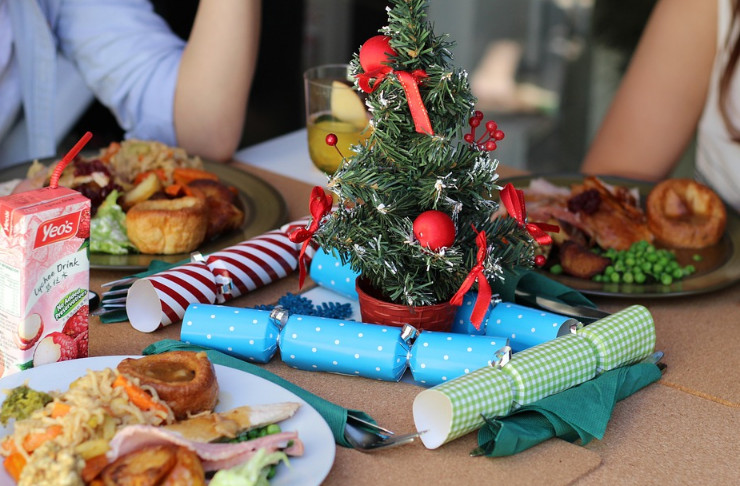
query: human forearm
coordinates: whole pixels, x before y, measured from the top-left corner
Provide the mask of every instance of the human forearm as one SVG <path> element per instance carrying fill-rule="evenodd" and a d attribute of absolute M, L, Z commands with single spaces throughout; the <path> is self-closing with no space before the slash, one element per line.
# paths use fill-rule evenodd
<path fill-rule="evenodd" d="M 653 180 L 665 178 L 680 157 L 693 136 L 704 105 L 716 44 L 716 0 L 661 0 L 656 7 L 626 74 L 596 137 L 585 159 L 582 169 L 585 173 L 610 174 Z"/>
<path fill-rule="evenodd" d="M 241 138 L 247 102 L 257 58 L 260 23 L 260 0 L 201 0 L 191 34 L 183 54 L 179 72 L 174 105 L 175 127 L 178 143 L 192 153 L 218 160 L 224 160 L 231 157 Z"/>

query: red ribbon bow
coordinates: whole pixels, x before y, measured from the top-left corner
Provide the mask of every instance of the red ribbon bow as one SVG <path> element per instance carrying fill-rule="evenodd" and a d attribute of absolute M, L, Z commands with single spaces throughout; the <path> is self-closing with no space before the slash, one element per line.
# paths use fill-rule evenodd
<path fill-rule="evenodd" d="M 500 192 L 501 199 L 510 216 L 514 218 L 518 221 L 520 226 L 525 228 L 537 243 L 544 245 L 548 245 L 552 243 L 552 237 L 546 232 L 560 232 L 559 226 L 546 223 L 530 223 L 526 221 L 526 211 L 523 191 L 515 189 L 510 182 Z"/>
<path fill-rule="evenodd" d="M 383 65 L 357 75 L 359 87 L 367 93 L 371 93 L 375 91 L 385 77 L 391 73 L 395 74 L 404 89 L 409 107 L 415 126 L 416 132 L 430 135 L 434 135 L 428 113 L 422 99 L 418 86 L 428 76 L 424 70 L 418 69 L 410 73 L 405 71 L 395 71 L 387 65 Z"/>
<path fill-rule="evenodd" d="M 310 198 L 310 211 L 312 220 L 308 228 L 298 228 L 289 235 L 289 239 L 295 243 L 303 242 L 301 250 L 299 254 L 299 288 L 302 288 L 306 274 L 305 253 L 311 241 L 312 237 L 319 228 L 322 219 L 331 212 L 332 205 L 333 201 L 331 196 L 325 192 L 321 186 L 315 186 L 312 190 Z"/>
<path fill-rule="evenodd" d="M 477 233 L 476 244 L 478 246 L 477 261 L 456 293 L 449 302 L 453 305 L 458 306 L 462 305 L 464 296 L 477 279 L 478 285 L 478 293 L 471 317 L 471 321 L 477 330 L 479 329 L 485 316 L 491 301 L 492 295 L 492 291 L 490 285 L 484 275 L 484 265 L 487 254 L 487 249 L 486 236 L 484 230 Z"/>

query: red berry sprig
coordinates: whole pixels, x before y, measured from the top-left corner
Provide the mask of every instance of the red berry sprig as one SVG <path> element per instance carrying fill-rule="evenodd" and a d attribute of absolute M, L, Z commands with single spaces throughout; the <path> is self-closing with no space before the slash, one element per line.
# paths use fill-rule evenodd
<path fill-rule="evenodd" d="M 542 267 L 545 265 L 546 261 L 546 257 L 540 254 L 535 256 L 534 261 L 535 265 L 538 267 Z"/>
<path fill-rule="evenodd" d="M 342 159 L 344 159 L 344 155 L 343 155 L 338 147 L 337 148 L 338 139 L 337 135 L 333 133 L 330 133 L 326 135 L 325 139 L 325 143 L 329 146 L 335 147 L 336 150 L 339 155 Z"/>
<path fill-rule="evenodd" d="M 469 124 L 471 127 L 471 131 L 464 135 L 464 140 L 480 150 L 492 151 L 496 150 L 498 141 L 503 140 L 505 135 L 503 131 L 499 130 L 497 124 L 493 121 L 487 121 L 485 124 L 486 131 L 476 140 L 475 136 L 476 128 L 481 124 L 483 117 L 483 113 L 477 109 L 469 120 Z"/>

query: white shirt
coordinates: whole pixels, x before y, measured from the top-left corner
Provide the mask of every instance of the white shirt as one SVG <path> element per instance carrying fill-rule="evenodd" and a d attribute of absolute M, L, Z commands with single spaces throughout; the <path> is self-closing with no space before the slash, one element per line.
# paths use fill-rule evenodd
<path fill-rule="evenodd" d="M 728 53 L 725 46 L 728 32 L 732 22 L 732 9 L 731 0 L 718 0 L 718 21 L 717 54 L 715 58 L 706 105 L 698 126 L 696 166 L 698 178 L 714 188 L 727 204 L 740 212 L 740 144 L 732 140 L 723 121 L 719 106 L 719 81 Z M 736 71 L 731 82 L 730 93 L 730 114 L 736 125 L 740 127 L 740 71 Z M 735 22 L 734 29 L 738 29 L 739 25 Z"/>
<path fill-rule="evenodd" d="M 19 115 L 21 104 L 20 89 L 16 64 L 13 61 L 13 34 L 6 0 L 0 0 L 0 140 L 3 139 Z"/>

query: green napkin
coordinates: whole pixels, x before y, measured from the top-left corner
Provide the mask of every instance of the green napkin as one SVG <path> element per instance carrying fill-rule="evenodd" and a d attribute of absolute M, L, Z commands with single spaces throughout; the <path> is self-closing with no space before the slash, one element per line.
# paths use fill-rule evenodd
<path fill-rule="evenodd" d="M 348 414 L 369 422 L 375 423 L 374 419 L 362 411 L 347 409 L 321 398 L 274 374 L 258 366 L 246 362 L 215 350 L 195 345 L 191 345 L 175 340 L 163 340 L 150 345 L 143 350 L 144 355 L 158 354 L 169 351 L 205 351 L 213 363 L 237 369 L 261 377 L 278 385 L 299 396 L 315 409 L 325 419 L 333 433 L 336 443 L 344 447 L 353 447 L 345 440 L 344 433 Z"/>
<path fill-rule="evenodd" d="M 143 278 L 168 269 L 178 265 L 186 263 L 191 260 L 187 259 L 176 263 L 171 263 L 160 260 L 152 260 L 146 271 L 129 276 L 133 278 Z M 127 321 L 128 317 L 125 308 L 122 308 L 114 310 L 108 311 L 100 315 L 101 322 L 105 324 Z M 130 284 L 111 287 L 111 290 L 116 290 L 130 287 Z M 105 303 L 107 297 L 102 297 L 101 306 Z"/>
<path fill-rule="evenodd" d="M 479 446 L 470 454 L 497 457 L 512 455 L 532 447 L 552 437 L 559 437 L 570 442 L 580 439 L 583 446 L 594 438 L 602 439 L 616 402 L 629 396 L 651 383 L 657 381 L 661 375 L 660 369 L 653 363 L 643 362 L 608 371 L 590 381 L 522 407 L 507 417 L 490 419 L 486 419 L 486 424 L 479 430 L 478 439 Z"/>
<path fill-rule="evenodd" d="M 536 271 L 521 267 L 517 267 L 513 269 L 503 269 L 504 279 L 497 279 L 491 283 L 493 293 L 499 295 L 505 302 L 516 302 L 515 290 L 522 290 L 532 295 L 537 295 L 555 300 L 571 305 L 583 305 L 591 307 L 597 307 L 594 303 L 586 297 L 582 293 L 552 279 Z"/>

